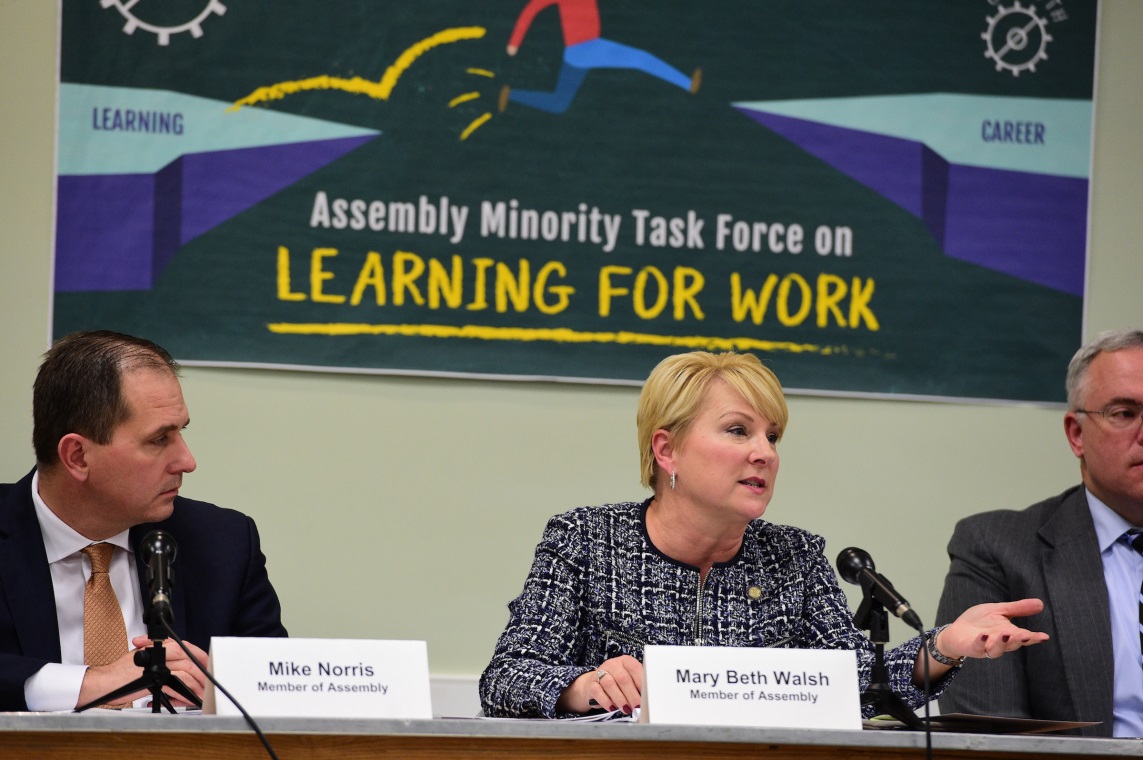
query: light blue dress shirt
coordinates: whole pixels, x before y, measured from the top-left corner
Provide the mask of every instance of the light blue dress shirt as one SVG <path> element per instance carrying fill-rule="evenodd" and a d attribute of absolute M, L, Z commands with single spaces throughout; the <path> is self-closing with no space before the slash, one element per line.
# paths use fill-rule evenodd
<path fill-rule="evenodd" d="M 1139 602 L 1141 584 L 1143 580 L 1143 557 L 1123 540 L 1124 532 L 1136 528 L 1087 490 L 1087 498 L 1101 552 L 1101 558 L 1108 592 L 1114 661 L 1114 716 L 1113 735 L 1117 737 L 1143 737 L 1143 661 L 1141 657 Z"/>

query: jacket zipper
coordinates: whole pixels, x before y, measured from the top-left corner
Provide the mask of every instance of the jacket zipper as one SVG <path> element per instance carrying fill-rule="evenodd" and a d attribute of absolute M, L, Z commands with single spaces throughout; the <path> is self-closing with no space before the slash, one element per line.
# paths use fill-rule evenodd
<path fill-rule="evenodd" d="M 702 646 L 701 633 L 701 624 L 703 608 L 702 607 L 702 594 L 704 586 L 704 581 L 701 575 L 700 576 L 696 599 L 696 611 L 693 634 L 694 636 L 694 644 L 697 646 Z"/>

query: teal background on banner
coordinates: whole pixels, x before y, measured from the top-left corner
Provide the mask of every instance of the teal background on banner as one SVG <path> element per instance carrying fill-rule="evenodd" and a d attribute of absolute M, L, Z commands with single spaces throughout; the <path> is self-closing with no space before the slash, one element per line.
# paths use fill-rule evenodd
<path fill-rule="evenodd" d="M 518 592 L 546 518 L 573 506 L 642 497 L 634 439 L 636 388 L 565 384 L 187 367 L 183 385 L 193 420 L 187 436 L 200 468 L 186 479 L 186 495 L 243 510 L 257 519 L 290 632 L 298 636 L 427 639 L 433 676 L 472 680 L 484 666 L 506 618 L 505 604 Z M 944 549 L 956 519 L 981 510 L 1022 507 L 1079 482 L 1078 467 L 1062 436 L 1062 410 L 1055 406 L 871 400 L 798 395 L 791 398 L 791 423 L 782 444 L 781 479 L 767 519 L 803 526 L 826 537 L 829 557 L 850 544 L 864 547 L 930 623 L 946 568 Z M 32 467 L 30 397 L 39 356 L 49 344 L 53 306 L 54 149 L 58 9 L 40 0 L 10 0 L 0 6 L 0 227 L 4 232 L 0 302 L 4 358 L 0 365 L 0 480 L 12 483 Z M 1143 281 L 1143 228 L 1138 179 L 1143 173 L 1143 92 L 1136 81 L 1143 66 L 1143 5 L 1134 0 L 1106 0 L 1100 7 L 1090 249 L 1083 339 L 1110 328 L 1143 325 L 1138 283 Z M 365 593 L 369 605 L 347 605 L 342 580 L 347 574 L 378 579 Z M 308 566 L 288 559 L 299 551 L 316 556 Z M 1062 372 L 1044 381 L 1061 389 Z M 981 0 L 978 16 L 995 13 Z M 978 356 L 963 361 L 968 372 Z"/>
<path fill-rule="evenodd" d="M 702 70 L 696 94 L 636 70 L 590 70 L 564 113 L 547 113 L 511 99 L 500 113 L 501 90 L 552 89 L 565 48 L 555 7 L 539 12 L 514 57 L 504 51 L 523 3 L 290 4 L 270 17 L 256 5 L 236 3 L 162 45 L 144 28 L 126 36 L 120 12 L 83 0 L 64 0 L 61 36 L 60 175 L 53 335 L 99 323 L 154 336 L 182 360 L 391 371 L 639 382 L 666 353 L 694 347 L 757 351 L 794 390 L 1059 402 L 1058 376 L 1081 334 L 1096 4 L 1072 1 L 1062 17 L 1043 7 L 1002 13 L 990 2 L 818 2 L 600 4 L 602 37 L 656 54 L 688 85 Z M 1012 71 L 992 65 L 996 25 L 1032 20 L 1044 48 L 1022 71 L 1013 51 L 995 53 Z M 178 116 L 184 131 L 155 134 L 124 126 L 127 112 Z M 361 141 L 325 160 L 291 162 L 325 142 L 356 135 Z M 272 190 L 239 203 L 239 186 L 278 171 L 284 175 Z M 145 21 L 174 28 L 184 10 L 174 3 Z M 537 232 L 514 234 L 510 216 L 535 211 Z M 160 168 L 144 160 L 157 144 L 175 156 Z M 396 223 L 393 203 L 408 204 L 410 229 Z M 106 168 L 70 168 L 99 155 Z M 262 133 L 265 147 L 238 140 Z"/>

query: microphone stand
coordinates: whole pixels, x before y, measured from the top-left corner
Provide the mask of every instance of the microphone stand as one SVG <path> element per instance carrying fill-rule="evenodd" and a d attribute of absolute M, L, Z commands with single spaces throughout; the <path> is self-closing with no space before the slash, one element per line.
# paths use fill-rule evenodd
<path fill-rule="evenodd" d="M 152 714 L 161 713 L 164 706 L 173 715 L 176 711 L 170 699 L 163 689 L 167 687 L 192 704 L 201 707 L 201 700 L 179 679 L 173 676 L 166 664 L 166 657 L 163 642 L 166 638 L 172 615 L 168 605 L 151 604 L 143 618 L 148 625 L 148 635 L 154 644 L 149 648 L 139 650 L 134 653 L 134 663 L 144 669 L 140 677 L 74 710 L 78 713 L 103 704 L 111 704 L 128 695 L 146 689 L 152 694 Z"/>
<path fill-rule="evenodd" d="M 876 714 L 888 714 L 913 729 L 922 729 L 926 725 L 891 688 L 888 670 L 884 660 L 884 647 L 889 641 L 888 622 L 889 614 L 884 605 L 874 599 L 870 586 L 864 580 L 861 584 L 865 596 L 854 617 L 855 624 L 859 629 L 870 631 L 869 639 L 874 643 L 875 659 L 871 671 L 870 685 L 861 696 L 861 705 L 874 705 Z"/>

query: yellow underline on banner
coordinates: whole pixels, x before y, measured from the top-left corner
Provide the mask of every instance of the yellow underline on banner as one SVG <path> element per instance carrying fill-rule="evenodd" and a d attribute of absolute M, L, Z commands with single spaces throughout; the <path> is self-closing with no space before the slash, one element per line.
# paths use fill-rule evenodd
<path fill-rule="evenodd" d="M 543 341 L 562 343 L 604 343 L 628 345 L 668 346 L 717 350 L 750 350 L 830 354 L 831 348 L 812 344 L 783 341 L 768 341 L 745 337 L 677 336 L 620 331 L 616 332 L 585 332 L 564 328 L 529 328 L 468 325 L 461 326 L 418 324 L 309 323 L 269 323 L 269 331 L 278 334 L 301 335 L 321 335 L 337 337 L 371 335 L 440 338 L 453 338 L 520 342 Z"/>
<path fill-rule="evenodd" d="M 227 110 L 235 111 L 242 107 L 272 100 L 277 100 L 299 92 L 318 90 L 340 90 L 354 94 L 362 94 L 378 100 L 388 100 L 400 76 L 411 67 L 414 61 L 429 50 L 438 46 L 465 40 L 481 39 L 487 31 L 482 27 L 459 27 L 443 30 L 408 47 L 386 71 L 378 83 L 359 77 L 345 78 L 322 75 L 299 80 L 287 81 L 258 88 L 247 96 L 238 100 Z"/>

